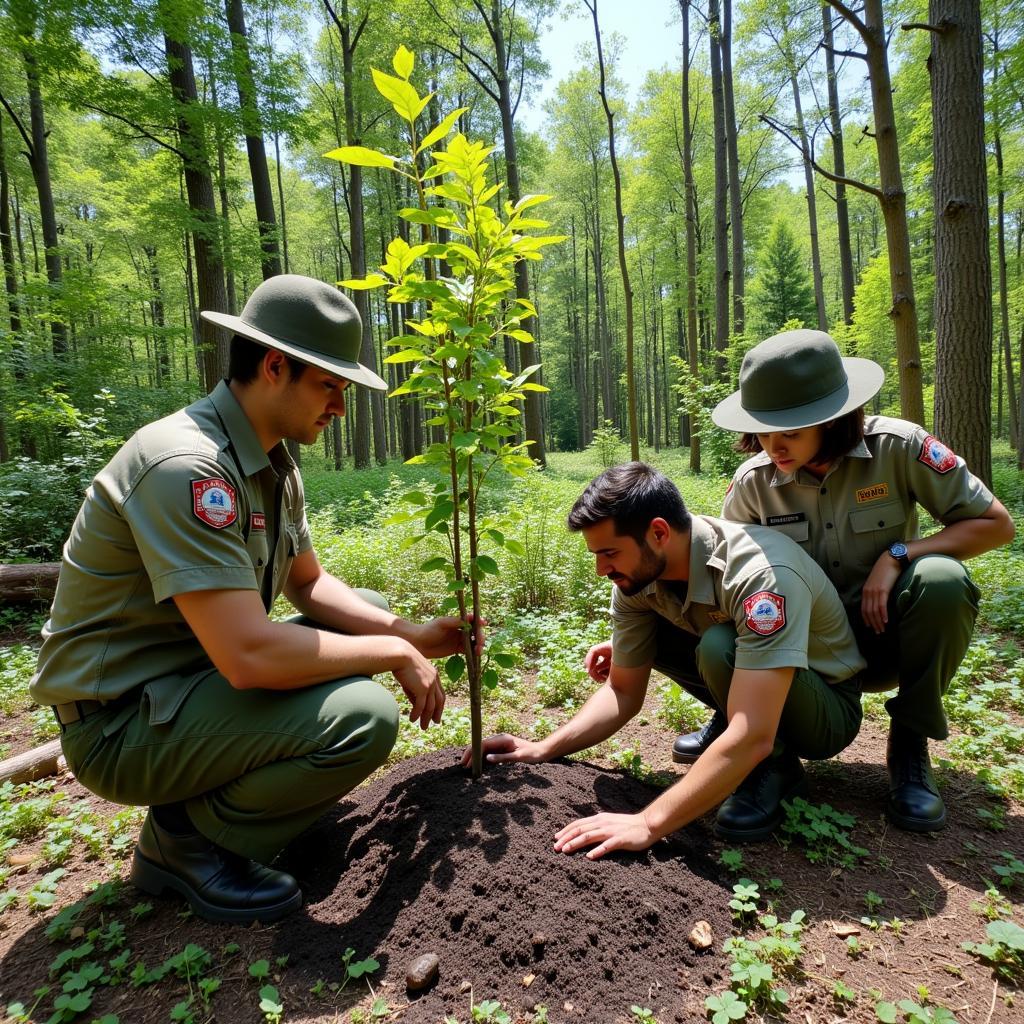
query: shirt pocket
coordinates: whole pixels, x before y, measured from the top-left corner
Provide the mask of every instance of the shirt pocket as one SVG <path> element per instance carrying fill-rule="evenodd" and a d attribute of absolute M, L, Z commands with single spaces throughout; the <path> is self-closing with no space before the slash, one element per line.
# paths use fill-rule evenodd
<path fill-rule="evenodd" d="M 905 526 L 907 519 L 907 510 L 901 502 L 893 501 L 875 505 L 869 508 L 850 511 L 849 520 L 853 537 L 854 553 L 858 563 L 869 570 L 877 560 L 880 554 L 896 541 L 904 539 Z"/>

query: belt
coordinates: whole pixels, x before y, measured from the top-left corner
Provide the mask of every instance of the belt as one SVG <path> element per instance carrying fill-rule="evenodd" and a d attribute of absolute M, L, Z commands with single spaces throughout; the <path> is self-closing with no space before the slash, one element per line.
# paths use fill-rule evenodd
<path fill-rule="evenodd" d="M 59 725 L 63 727 L 85 718 L 99 711 L 107 706 L 107 702 L 92 700 L 79 700 L 51 706 Z"/>

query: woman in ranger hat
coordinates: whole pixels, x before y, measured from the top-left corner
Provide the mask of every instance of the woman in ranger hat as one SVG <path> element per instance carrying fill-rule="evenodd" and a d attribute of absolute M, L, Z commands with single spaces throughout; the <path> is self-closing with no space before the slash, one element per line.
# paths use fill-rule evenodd
<path fill-rule="evenodd" d="M 889 777 L 888 818 L 899 828 L 921 832 L 941 829 L 947 814 L 930 770 L 927 739 L 944 739 L 948 733 L 942 698 L 968 647 L 977 612 L 978 592 L 961 562 L 1011 541 L 1015 527 L 1006 509 L 953 451 L 918 424 L 885 416 L 865 416 L 863 405 L 880 390 L 885 372 L 872 360 L 842 357 L 832 337 L 817 330 L 795 330 L 773 336 L 749 351 L 740 367 L 740 389 L 716 406 L 711 417 L 718 426 L 743 434 L 737 447 L 751 455 L 736 472 L 723 504 L 724 519 L 763 524 L 790 535 L 818 562 L 836 586 L 868 666 L 864 688 L 897 691 L 885 704 L 891 720 L 887 750 Z M 678 738 L 673 751 L 676 761 L 693 761 L 726 725 L 718 713 L 702 730 Z M 923 539 L 918 532 L 917 505 L 927 510 L 942 528 Z"/>

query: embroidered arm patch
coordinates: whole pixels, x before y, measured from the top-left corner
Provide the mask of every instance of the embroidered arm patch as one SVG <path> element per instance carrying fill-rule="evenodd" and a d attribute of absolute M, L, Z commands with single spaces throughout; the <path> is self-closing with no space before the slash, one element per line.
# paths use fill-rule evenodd
<path fill-rule="evenodd" d="M 215 529 L 222 529 L 234 523 L 237 517 L 237 500 L 235 488 L 222 478 L 205 478 L 191 481 L 193 514 L 202 522 Z"/>
<path fill-rule="evenodd" d="M 940 474 L 945 474 L 957 466 L 957 458 L 951 449 L 932 435 L 927 435 L 924 440 L 918 460 Z"/>
<path fill-rule="evenodd" d="M 746 625 L 754 632 L 763 636 L 774 634 L 785 626 L 785 597 L 770 591 L 761 591 L 743 600 L 746 617 Z"/>

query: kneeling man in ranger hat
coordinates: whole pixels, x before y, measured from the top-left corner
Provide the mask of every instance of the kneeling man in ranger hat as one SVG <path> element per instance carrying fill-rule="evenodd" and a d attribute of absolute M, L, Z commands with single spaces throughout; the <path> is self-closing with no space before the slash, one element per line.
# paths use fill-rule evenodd
<path fill-rule="evenodd" d="M 446 698 L 431 659 L 453 654 L 464 646 L 461 620 L 446 616 L 418 625 L 396 617 L 379 594 L 351 589 L 322 568 L 312 547 L 300 476 L 282 441 L 311 443 L 344 407 L 349 384 L 384 390 L 386 382 L 358 362 L 362 324 L 353 304 L 332 286 L 306 277 L 284 274 L 262 283 L 238 317 L 204 311 L 203 317 L 232 331 L 229 374 L 205 399 L 138 431 L 94 478 L 65 547 L 59 581 L 31 690 L 35 700 L 54 709 L 67 762 L 82 785 L 107 800 L 150 807 L 134 855 L 131 880 L 148 893 L 174 891 L 185 897 L 198 916 L 219 922 L 273 921 L 301 906 L 296 879 L 268 866 L 285 845 L 385 761 L 397 736 L 398 708 L 390 692 L 369 677 L 390 671 L 412 704 L 408 715 L 424 728 L 440 719 Z M 282 592 L 302 614 L 289 622 L 272 621 L 267 614 Z"/>

